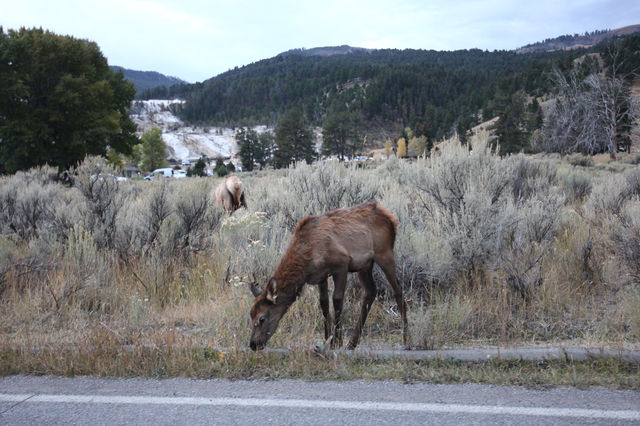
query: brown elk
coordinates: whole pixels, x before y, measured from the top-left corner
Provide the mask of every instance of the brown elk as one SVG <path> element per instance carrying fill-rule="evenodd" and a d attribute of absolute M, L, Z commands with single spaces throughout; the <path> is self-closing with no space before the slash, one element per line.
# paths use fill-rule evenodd
<path fill-rule="evenodd" d="M 243 184 L 237 176 L 234 175 L 225 177 L 221 183 L 215 188 L 214 197 L 216 204 L 222 207 L 227 213 L 231 214 L 241 207 L 247 208 L 244 191 Z"/>
<path fill-rule="evenodd" d="M 329 339 L 331 332 L 327 278 L 332 275 L 334 283 L 333 302 L 335 318 L 333 337 L 331 344 L 333 348 L 342 346 L 342 322 L 341 317 L 348 272 L 358 272 L 363 291 L 361 313 L 348 345 L 348 349 L 354 349 L 357 345 L 369 311 L 377 292 L 372 273 L 374 263 L 379 265 L 390 283 L 403 323 L 403 343 L 407 343 L 406 305 L 401 287 L 397 280 L 393 250 L 398 224 L 396 217 L 378 203 L 372 201 L 347 209 L 332 210 L 321 216 L 308 216 L 299 223 L 293 234 L 292 239 L 275 272 L 261 293 L 255 284 L 250 287 L 256 298 L 250 312 L 253 329 L 249 347 L 255 350 L 262 349 L 275 331 L 280 320 L 301 292 L 304 284 L 318 285 L 320 306 L 325 320 L 325 339 Z"/>

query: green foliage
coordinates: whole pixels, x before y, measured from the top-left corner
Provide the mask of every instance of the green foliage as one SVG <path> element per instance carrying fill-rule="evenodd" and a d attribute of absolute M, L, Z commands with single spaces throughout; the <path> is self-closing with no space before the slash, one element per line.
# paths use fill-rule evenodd
<path fill-rule="evenodd" d="M 226 176 L 229 172 L 222 158 L 217 158 L 216 163 L 214 170 L 217 176 L 222 177 Z"/>
<path fill-rule="evenodd" d="M 194 165 L 194 166 L 189 168 L 187 171 L 187 175 L 191 177 L 192 176 L 198 176 L 202 177 L 206 176 L 206 170 L 205 172 L 206 165 L 206 161 L 204 157 L 201 157 Z"/>
<path fill-rule="evenodd" d="M 152 129 L 144 133 L 141 138 L 142 142 L 142 169 L 150 171 L 163 167 L 164 167 L 168 164 L 166 160 L 166 145 L 162 138 L 162 133 L 161 129 L 157 127 L 153 127 Z"/>
<path fill-rule="evenodd" d="M 500 83 L 511 93 L 524 89 L 533 94 L 544 93 L 549 84 L 546 73 L 557 58 L 568 57 L 569 61 L 585 52 L 581 49 L 569 52 L 545 52 L 519 55 L 513 52 L 501 51 L 489 52 L 476 49 L 450 52 L 415 50 L 391 50 L 357 51 L 350 54 L 321 57 L 297 51 L 290 52 L 221 74 L 203 83 L 179 86 L 171 89 L 170 96 L 180 96 L 188 101 L 181 112 L 183 119 L 193 122 L 228 125 L 241 123 L 272 124 L 293 107 L 301 108 L 306 119 L 314 125 L 326 125 L 325 120 L 338 105 L 348 105 L 349 111 L 358 113 L 362 118 L 361 129 L 367 129 L 381 125 L 389 127 L 412 127 L 415 137 L 424 135 L 431 141 L 451 136 L 454 130 L 462 134 L 481 119 L 489 119 L 494 116 L 493 99 Z M 483 110 L 482 118 L 477 114 Z"/>
<path fill-rule="evenodd" d="M 125 156 L 125 160 L 130 164 L 136 167 L 138 167 L 141 165 L 143 156 L 143 144 L 139 143 L 132 146 L 131 153 Z"/>
<path fill-rule="evenodd" d="M 409 155 L 413 155 L 420 156 L 424 155 L 429 148 L 429 144 L 425 136 L 415 137 L 415 136 L 410 138 L 407 146 Z"/>
<path fill-rule="evenodd" d="M 322 154 L 326 156 L 333 155 L 337 155 L 341 162 L 347 156 L 354 157 L 358 151 L 362 148 L 362 139 L 359 133 L 360 117 L 357 112 L 352 112 L 342 109 L 340 110 L 334 110 L 327 114 L 322 131 L 323 137 Z"/>
<path fill-rule="evenodd" d="M 425 136 L 430 141 L 451 137 L 455 132 L 465 144 L 468 131 L 476 124 L 504 114 L 502 145 L 511 152 L 517 152 L 529 144 L 530 124 L 541 117 L 537 111 L 528 111 L 531 101 L 525 103 L 524 118 L 513 101 L 523 92 L 527 100 L 538 98 L 551 91 L 552 82 L 548 75 L 554 67 L 566 71 L 587 54 L 600 51 L 602 46 L 590 49 L 576 49 L 569 51 L 518 53 L 511 51 L 482 51 L 477 49 L 448 52 L 417 50 L 390 50 L 354 51 L 343 55 L 319 56 L 301 51 L 293 51 L 226 72 L 203 83 L 177 86 L 158 94 L 149 93 L 147 97 L 180 96 L 188 101 L 180 113 L 186 121 L 220 125 L 257 124 L 275 124 L 290 108 L 301 108 L 307 121 L 315 126 L 329 126 L 336 107 L 359 113 L 362 119 L 360 126 L 361 131 L 370 135 L 381 126 L 399 131 L 409 125 L 414 135 L 403 135 L 408 142 L 414 137 Z M 634 56 L 640 37 L 635 36 L 623 40 L 621 52 L 624 66 L 637 63 L 638 59 Z M 595 60 L 588 56 L 582 62 L 586 68 Z"/>
<path fill-rule="evenodd" d="M 499 112 L 499 118 L 494 127 L 500 146 L 500 152 L 504 154 L 511 153 L 516 153 L 522 151 L 530 151 L 530 141 L 533 131 L 541 126 L 542 122 L 542 113 L 539 105 L 535 100 L 531 103 L 527 104 L 525 94 L 517 91 L 514 95 L 499 94 L 496 101 Z"/>
<path fill-rule="evenodd" d="M 122 155 L 112 148 L 108 148 L 106 164 L 112 167 L 116 170 L 120 172 L 124 169 L 124 161 Z"/>
<path fill-rule="evenodd" d="M 300 161 L 312 162 L 315 156 L 315 151 L 312 132 L 305 122 L 302 110 L 299 108 L 291 108 L 283 117 L 279 122 L 275 133 L 276 150 L 274 154 L 275 166 L 279 168 L 286 167 L 293 163 Z"/>
<path fill-rule="evenodd" d="M 87 155 L 105 155 L 109 146 L 116 151 L 128 154 L 137 140 L 134 134 L 136 127 L 129 117 L 127 110 L 135 94 L 134 86 L 125 80 L 121 72 L 112 72 L 96 43 L 37 29 L 10 30 L 6 33 L 0 27 L 0 169 L 12 172 L 47 163 L 62 169 L 66 169 L 82 160 Z"/>
<path fill-rule="evenodd" d="M 259 156 L 256 160 L 263 169 L 269 164 L 273 165 L 274 161 L 274 155 L 276 148 L 275 137 L 274 132 L 269 131 L 259 134 L 259 141 L 262 155 L 261 159 Z"/>
<path fill-rule="evenodd" d="M 248 171 L 251 171 L 259 165 L 262 169 L 270 161 L 273 154 L 274 144 L 273 134 L 270 132 L 265 132 L 259 135 L 255 130 L 248 128 L 241 128 L 236 134 L 235 138 L 239 148 L 239 155 L 242 161 L 243 168 Z"/>

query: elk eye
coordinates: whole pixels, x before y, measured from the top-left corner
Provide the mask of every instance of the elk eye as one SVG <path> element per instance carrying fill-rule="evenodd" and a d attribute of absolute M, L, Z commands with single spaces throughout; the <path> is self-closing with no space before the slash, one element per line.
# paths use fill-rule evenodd
<path fill-rule="evenodd" d="M 262 315 L 259 319 L 259 324 L 263 324 L 265 320 L 265 317 L 263 316 Z"/>

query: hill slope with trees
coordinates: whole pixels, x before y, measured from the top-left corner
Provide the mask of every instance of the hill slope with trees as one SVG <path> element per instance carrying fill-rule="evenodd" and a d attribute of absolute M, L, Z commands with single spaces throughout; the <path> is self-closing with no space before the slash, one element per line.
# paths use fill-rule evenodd
<path fill-rule="evenodd" d="M 305 51 L 290 51 L 272 58 L 229 71 L 202 83 L 186 85 L 146 92 L 143 96 L 149 98 L 181 96 L 188 101 L 181 113 L 183 119 L 190 122 L 220 125 L 274 124 L 289 108 L 300 107 L 311 124 L 321 125 L 329 111 L 345 107 L 361 114 L 365 127 L 410 127 L 431 139 L 439 139 L 450 134 L 458 128 L 466 129 L 479 120 L 478 113 L 481 109 L 486 117 L 491 117 L 496 113 L 494 100 L 499 92 L 527 88 L 531 90 L 545 87 L 545 79 L 541 72 L 546 67 L 549 59 L 564 57 L 567 53 L 544 53 L 532 55 L 519 55 L 508 51 L 492 52 L 477 50 L 446 52 L 415 50 L 356 50 L 351 53 L 327 56 L 309 54 Z"/>
<path fill-rule="evenodd" d="M 275 125 L 291 108 L 300 108 L 309 124 L 321 127 L 338 113 L 349 114 L 358 127 L 354 133 L 367 138 L 371 145 L 381 146 L 386 139 L 404 136 L 403 130 L 409 127 L 415 136 L 424 136 L 432 143 L 457 133 L 464 140 L 468 130 L 479 123 L 497 116 L 501 117 L 497 131 L 503 149 L 508 152 L 521 150 L 535 130 L 541 127 L 542 113 L 537 100 L 553 91 L 553 69 L 568 71 L 578 57 L 598 51 L 599 46 L 568 50 L 531 52 L 466 50 L 450 51 L 384 49 L 376 50 L 339 46 L 291 50 L 274 57 L 231 70 L 201 83 L 151 90 L 141 94 L 143 98 L 180 97 L 186 101 L 180 117 L 187 122 L 220 126 Z M 624 31 L 601 32 L 595 31 L 592 38 L 605 39 L 604 35 L 625 36 Z"/>
<path fill-rule="evenodd" d="M 138 94 L 150 89 L 154 89 L 160 87 L 169 87 L 178 84 L 188 84 L 187 82 L 179 78 L 165 75 L 154 71 L 141 71 L 129 69 L 120 66 L 112 65 L 111 69 L 115 71 L 122 71 L 126 79 L 134 84 L 134 86 Z"/>

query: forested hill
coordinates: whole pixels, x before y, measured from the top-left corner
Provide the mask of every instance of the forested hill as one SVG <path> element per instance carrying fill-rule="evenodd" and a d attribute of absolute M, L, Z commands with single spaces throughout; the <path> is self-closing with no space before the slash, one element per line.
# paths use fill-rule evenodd
<path fill-rule="evenodd" d="M 327 111 L 346 107 L 361 113 L 363 122 L 370 124 L 409 126 L 430 138 L 436 139 L 448 134 L 453 127 L 478 120 L 477 114 L 481 109 L 488 118 L 494 115 L 493 101 L 500 90 L 512 91 L 524 87 L 531 89 L 545 85 L 545 77 L 540 69 L 548 58 L 561 55 L 552 53 L 521 55 L 508 51 L 492 52 L 477 50 L 446 52 L 419 50 L 356 50 L 349 54 L 317 55 L 293 51 L 229 71 L 202 83 L 178 86 L 163 90 L 147 91 L 146 98 L 161 98 L 178 96 L 188 100 L 181 116 L 187 121 L 214 124 L 273 124 L 286 111 L 295 106 L 303 107 L 307 120 L 320 126 Z"/>
<path fill-rule="evenodd" d="M 640 25 L 632 25 L 613 30 L 602 30 L 583 33 L 585 34 L 564 35 L 521 47 L 516 51 L 519 53 L 527 53 L 541 51 L 566 50 L 589 47 L 593 46 L 608 40 L 640 33 Z"/>
<path fill-rule="evenodd" d="M 478 122 L 499 115 L 516 93 L 524 93 L 530 97 L 548 92 L 550 83 L 548 73 L 554 65 L 567 69 L 575 58 L 585 53 L 581 50 L 519 54 L 514 51 L 499 51 L 465 50 L 445 52 L 429 50 L 370 50 L 341 46 L 339 47 L 288 51 L 275 57 L 234 69 L 201 83 L 175 86 L 148 91 L 143 96 L 149 98 L 181 97 L 187 101 L 181 113 L 183 119 L 190 122 L 217 125 L 275 124 L 284 113 L 293 107 L 301 107 L 308 123 L 321 126 L 329 113 L 345 111 L 357 115 L 363 132 L 384 128 L 394 132 L 410 127 L 414 133 L 435 140 L 450 136 L 455 131 L 461 134 Z"/>
<path fill-rule="evenodd" d="M 153 71 L 137 71 L 113 65 L 110 67 L 115 71 L 122 71 L 125 78 L 133 83 L 138 93 L 151 89 L 164 86 L 169 87 L 178 84 L 187 84 L 187 82 L 176 77 L 172 77 Z"/>

